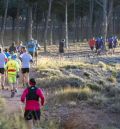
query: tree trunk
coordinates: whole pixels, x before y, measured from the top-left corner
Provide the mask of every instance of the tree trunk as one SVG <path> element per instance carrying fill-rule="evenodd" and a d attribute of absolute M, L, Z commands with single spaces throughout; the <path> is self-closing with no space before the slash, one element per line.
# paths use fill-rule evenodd
<path fill-rule="evenodd" d="M 66 0 L 65 7 L 65 40 L 66 48 L 68 48 L 68 1 Z"/>
<path fill-rule="evenodd" d="M 115 12 L 113 15 L 113 34 L 115 35 L 116 30 L 115 27 Z"/>
<path fill-rule="evenodd" d="M 79 26 L 80 22 L 80 18 L 77 18 L 76 21 L 76 34 L 77 42 L 79 42 L 80 38 L 80 27 Z"/>
<path fill-rule="evenodd" d="M 51 14 L 51 12 L 52 0 L 49 0 L 49 6 L 47 16 L 45 28 L 44 37 L 44 52 L 48 51 L 47 50 L 46 46 L 47 44 L 47 37 L 48 27 L 49 21 Z"/>
<path fill-rule="evenodd" d="M 15 18 L 12 18 L 12 41 L 16 40 L 15 39 L 14 37 L 15 27 Z"/>
<path fill-rule="evenodd" d="M 113 24 L 112 20 L 113 16 L 113 0 L 109 0 L 109 6 L 108 19 L 108 24 L 110 29 L 110 33 L 113 34 L 113 29 L 112 26 L 113 28 L 112 22 Z"/>
<path fill-rule="evenodd" d="M 16 24 L 16 42 L 19 43 L 19 36 L 20 32 L 19 28 L 20 22 L 19 15 L 20 11 L 19 13 L 20 9 L 19 10 L 20 6 L 20 0 L 18 0 L 17 7 L 17 11 Z"/>
<path fill-rule="evenodd" d="M 3 48 L 4 46 L 4 38 L 5 28 L 7 16 L 8 6 L 9 0 L 6 0 L 5 12 L 4 15 L 3 26 L 1 32 L 1 44 Z"/>
<path fill-rule="evenodd" d="M 36 11 L 36 38 L 38 41 L 38 35 L 39 25 L 38 12 L 39 11 Z M 38 5 L 36 5 L 36 10 L 38 9 Z"/>
<path fill-rule="evenodd" d="M 59 39 L 59 43 L 63 38 L 64 37 L 63 34 L 64 33 L 63 29 L 64 31 L 63 27 L 63 23 L 61 22 L 59 22 L 59 30 L 58 28 L 59 32 L 58 35 Z"/>
<path fill-rule="evenodd" d="M 27 22 L 27 41 L 28 41 L 32 39 L 32 27 L 33 23 L 32 16 L 32 7 L 34 6 L 30 5 L 29 4 L 28 9 Z"/>
<path fill-rule="evenodd" d="M 1 24 L 1 31 L 2 31 L 4 19 L 3 15 L 2 17 Z"/>
<path fill-rule="evenodd" d="M 81 31 L 80 38 L 82 42 L 83 40 L 83 17 L 80 18 L 80 24 L 81 22 L 80 27 L 81 27 Z"/>
<path fill-rule="evenodd" d="M 74 0 L 74 34 L 73 41 L 75 44 L 76 40 L 76 0 Z"/>
<path fill-rule="evenodd" d="M 50 30 L 50 45 L 54 44 L 53 43 L 53 22 L 51 18 Z"/>
<path fill-rule="evenodd" d="M 38 19 L 36 22 L 36 38 L 38 41 L 38 36 L 39 26 Z"/>
<path fill-rule="evenodd" d="M 103 29 L 103 34 L 105 41 L 107 37 L 108 26 L 108 22 L 107 11 L 107 6 L 108 0 L 103 0 L 103 22 L 104 20 Z"/>
<path fill-rule="evenodd" d="M 93 16 L 94 4 L 94 0 L 90 0 L 90 20 L 89 33 L 89 38 L 93 37 Z"/>

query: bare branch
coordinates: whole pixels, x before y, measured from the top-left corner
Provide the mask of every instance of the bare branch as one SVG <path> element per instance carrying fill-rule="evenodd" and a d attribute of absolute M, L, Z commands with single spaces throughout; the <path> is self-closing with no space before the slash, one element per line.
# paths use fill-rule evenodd
<path fill-rule="evenodd" d="M 103 6 L 103 5 L 99 0 L 95 0 L 95 2 L 101 6 L 102 8 Z"/>
<path fill-rule="evenodd" d="M 65 7 L 65 3 L 64 5 L 63 2 L 58 1 L 57 3 L 62 6 Z"/>

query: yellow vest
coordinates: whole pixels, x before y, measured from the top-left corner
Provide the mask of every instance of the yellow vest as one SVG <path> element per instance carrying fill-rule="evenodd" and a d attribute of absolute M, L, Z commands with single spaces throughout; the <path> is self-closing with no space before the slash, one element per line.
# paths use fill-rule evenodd
<path fill-rule="evenodd" d="M 17 61 L 13 60 L 9 60 L 11 61 L 8 61 L 6 65 L 8 74 L 16 75 L 16 73 L 17 73 L 19 68 L 18 65 Z"/>

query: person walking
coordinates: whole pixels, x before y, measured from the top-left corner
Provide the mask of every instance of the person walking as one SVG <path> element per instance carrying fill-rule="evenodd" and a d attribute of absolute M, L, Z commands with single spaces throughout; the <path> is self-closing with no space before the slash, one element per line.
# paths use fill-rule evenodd
<path fill-rule="evenodd" d="M 91 50 L 92 51 L 93 51 L 96 43 L 96 41 L 94 37 L 90 39 L 88 43 Z"/>
<path fill-rule="evenodd" d="M 65 40 L 63 38 L 63 40 L 59 42 L 59 53 L 64 53 Z"/>
<path fill-rule="evenodd" d="M 7 47 L 4 51 L 4 53 L 9 60 L 10 54 L 10 52 L 9 54 Z"/>
<path fill-rule="evenodd" d="M 8 77 L 8 81 L 10 85 L 11 89 L 11 97 L 14 97 L 15 96 L 16 88 L 16 82 L 17 78 L 16 80 L 17 74 L 19 71 L 19 65 L 17 61 L 16 60 L 16 55 L 12 55 L 11 58 L 7 63 L 5 67 L 5 68 L 7 72 Z"/>
<path fill-rule="evenodd" d="M 0 79 L 1 83 L 1 85 L 2 89 L 6 88 L 4 87 L 5 81 L 5 63 L 7 62 L 7 58 L 5 54 L 3 52 L 1 47 L 0 50 L 0 71 L 1 81 Z"/>
<path fill-rule="evenodd" d="M 30 66 L 30 62 L 33 62 L 32 56 L 28 53 L 26 47 L 23 47 L 22 50 L 23 50 L 23 54 L 20 55 L 20 59 L 22 63 L 21 67 L 23 67 L 21 69 L 22 73 L 23 77 L 22 75 L 23 86 L 27 85 L 29 80 L 29 76 Z"/>
<path fill-rule="evenodd" d="M 118 44 L 118 40 L 117 36 L 113 36 L 113 53 L 115 53 L 115 50 Z"/>
<path fill-rule="evenodd" d="M 20 73 L 19 71 L 16 76 L 16 92 L 18 92 L 19 83 Z M 17 53 L 15 54 L 13 55 L 15 55 L 15 59 L 17 62 L 19 66 L 19 70 L 20 72 L 21 65 L 21 61 L 18 57 Z"/>
<path fill-rule="evenodd" d="M 26 45 L 28 52 L 30 53 L 32 57 L 35 57 L 35 53 L 37 48 L 36 40 L 33 39 L 29 41 Z"/>
<path fill-rule="evenodd" d="M 24 117 L 27 123 L 27 125 L 28 129 L 33 129 L 34 123 L 33 125 L 33 120 L 35 123 L 39 122 L 41 114 L 41 111 L 40 110 L 43 105 L 44 107 L 45 98 L 43 92 L 40 88 L 37 88 L 35 79 L 33 78 L 32 77 L 29 81 L 29 87 L 28 87 L 24 90 L 22 95 L 21 98 L 21 102 L 25 103 L 25 110 Z M 41 100 L 41 101 L 38 100 L 42 99 Z"/>
<path fill-rule="evenodd" d="M 15 44 L 15 42 L 13 42 L 11 46 L 10 45 L 9 50 L 10 54 L 16 53 L 17 51 Z"/>
<path fill-rule="evenodd" d="M 109 54 L 110 52 L 112 56 L 113 53 L 113 44 L 114 46 L 113 41 L 113 37 L 109 37 L 111 38 L 108 38 L 108 42 Z"/>

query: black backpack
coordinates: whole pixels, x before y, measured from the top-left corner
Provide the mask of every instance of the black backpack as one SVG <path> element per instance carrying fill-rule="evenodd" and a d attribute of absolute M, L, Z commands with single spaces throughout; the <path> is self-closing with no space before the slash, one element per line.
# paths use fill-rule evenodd
<path fill-rule="evenodd" d="M 37 89 L 39 89 L 35 86 L 30 87 L 28 89 L 28 93 L 26 97 L 26 100 L 34 100 L 39 101 L 39 97 L 36 92 L 37 92 Z"/>

